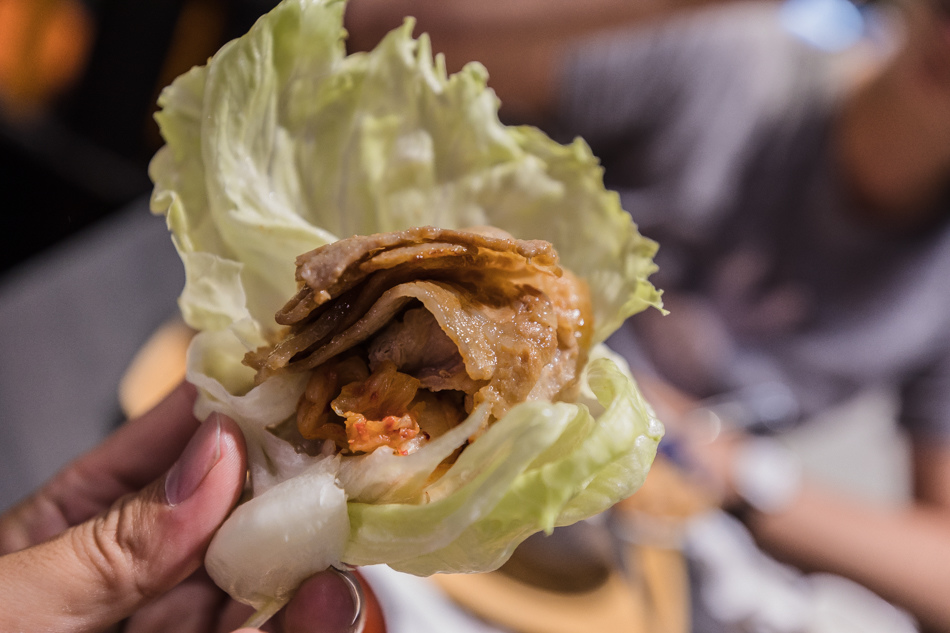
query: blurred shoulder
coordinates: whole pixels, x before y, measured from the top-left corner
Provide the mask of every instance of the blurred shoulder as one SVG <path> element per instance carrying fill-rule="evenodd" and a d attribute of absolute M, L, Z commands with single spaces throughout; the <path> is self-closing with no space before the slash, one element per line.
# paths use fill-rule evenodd
<path fill-rule="evenodd" d="M 829 85 L 830 69 L 828 55 L 799 38 L 784 25 L 780 3 L 753 1 L 726 3 L 699 9 L 693 9 L 647 23 L 601 31 L 578 43 L 565 58 L 561 86 L 561 109 L 582 118 L 602 119 L 614 125 L 632 119 L 645 122 L 658 111 L 670 113 L 718 104 L 739 108 L 744 115 L 760 114 L 766 116 L 792 101 L 811 98 L 815 90 L 826 90 Z"/>

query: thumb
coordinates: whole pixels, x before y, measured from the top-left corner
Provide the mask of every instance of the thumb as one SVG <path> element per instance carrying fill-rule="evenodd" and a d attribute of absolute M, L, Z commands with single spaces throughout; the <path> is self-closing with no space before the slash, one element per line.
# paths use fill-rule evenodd
<path fill-rule="evenodd" d="M 243 439 L 235 422 L 215 414 L 199 427 L 175 465 L 164 476 L 136 494 L 120 498 L 103 514 L 66 531 L 46 543 L 0 558 L 0 593 L 6 603 L 0 614 L 0 630 L 95 631 L 125 618 L 143 604 L 174 587 L 198 568 L 211 538 L 239 497 L 245 478 L 245 451 Z"/>

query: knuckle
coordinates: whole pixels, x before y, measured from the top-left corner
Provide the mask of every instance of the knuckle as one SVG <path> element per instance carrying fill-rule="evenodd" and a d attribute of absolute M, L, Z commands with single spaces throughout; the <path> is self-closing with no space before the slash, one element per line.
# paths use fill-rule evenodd
<path fill-rule="evenodd" d="M 93 575 L 95 580 L 109 595 L 136 600 L 146 600 L 156 596 L 158 592 L 147 571 L 150 554 L 149 528 L 141 504 L 135 503 L 132 495 L 119 499 L 110 510 L 79 526 L 75 533 L 74 550 Z"/>

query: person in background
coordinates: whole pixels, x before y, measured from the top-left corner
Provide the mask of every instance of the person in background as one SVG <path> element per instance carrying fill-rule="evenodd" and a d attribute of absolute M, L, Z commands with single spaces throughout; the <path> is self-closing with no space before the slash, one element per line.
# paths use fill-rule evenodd
<path fill-rule="evenodd" d="M 667 290 L 668 318 L 635 319 L 613 343 L 633 360 L 645 360 L 654 374 L 677 391 L 657 386 L 652 397 L 689 463 L 711 478 L 724 506 L 738 510 L 760 546 L 800 568 L 835 572 L 857 581 L 913 613 L 926 626 L 950 631 L 950 574 L 950 309 L 950 17 L 936 3 L 916 2 L 902 6 L 901 43 L 885 60 L 859 69 L 838 66 L 836 57 L 751 22 L 768 19 L 782 30 L 782 8 L 735 8 L 655 30 L 642 38 L 613 37 L 578 49 L 565 67 L 557 124 L 588 139 L 642 230 L 660 242 L 658 286 Z M 872 385 L 900 390 L 899 419 L 911 438 L 914 498 L 910 507 L 891 509 L 870 505 L 804 481 L 794 459 L 775 442 L 752 440 L 752 433 L 792 425 L 829 409 Z M 709 444 L 691 441 L 687 422 L 697 400 L 713 403 L 734 428 Z"/>
<path fill-rule="evenodd" d="M 609 342 L 629 359 L 668 430 L 667 448 L 685 467 L 702 474 L 723 505 L 741 517 L 762 548 L 802 569 L 834 572 L 856 581 L 912 613 L 926 629 L 950 631 L 950 415 L 950 9 L 945 1 L 914 0 L 874 9 L 869 15 L 892 21 L 886 46 L 861 55 L 828 52 L 796 35 L 798 2 L 735 2 L 630 27 L 621 3 L 600 2 L 582 12 L 560 4 L 523 2 L 503 14 L 467 3 L 398 3 L 391 10 L 372 0 L 354 0 L 347 23 L 356 49 L 397 12 L 412 14 L 454 65 L 469 59 L 484 59 L 508 120 L 533 122 L 564 139 L 582 135 L 605 166 L 605 179 L 645 234 L 661 243 L 654 283 L 664 290 L 669 315 L 637 315 Z M 805 480 L 793 457 L 768 435 L 813 417 L 872 387 L 899 391 L 899 421 L 910 437 L 914 499 L 905 507 L 883 508 Z M 725 427 L 715 440 L 698 439 L 693 420 L 715 414 Z M 456 21 L 462 4 L 475 14 Z"/>

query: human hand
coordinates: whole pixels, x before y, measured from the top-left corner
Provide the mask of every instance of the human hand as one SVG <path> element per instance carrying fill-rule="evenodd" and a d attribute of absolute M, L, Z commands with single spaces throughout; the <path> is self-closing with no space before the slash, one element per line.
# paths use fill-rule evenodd
<path fill-rule="evenodd" d="M 728 421 L 720 419 L 715 413 L 699 406 L 699 401 L 668 383 L 650 375 L 637 375 L 636 379 L 643 393 L 665 426 L 667 434 L 661 442 L 661 448 L 665 448 L 680 469 L 705 491 L 706 495 L 721 507 L 729 508 L 739 504 L 739 495 L 735 486 L 733 465 L 738 448 L 749 438 L 746 434 L 729 426 Z"/>
<path fill-rule="evenodd" d="M 125 619 L 126 632 L 161 631 L 232 631 L 248 618 L 251 608 L 229 600 L 200 569 L 204 554 L 212 536 L 237 501 L 245 481 L 246 457 L 243 437 L 234 421 L 216 414 L 201 424 L 192 416 L 195 389 L 184 383 L 152 411 L 125 425 L 96 448 L 69 465 L 41 489 L 0 517 L 0 631 L 61 631 L 67 633 L 102 631 Z M 347 631 L 355 613 L 349 587 L 335 574 L 327 572 L 309 579 L 277 620 L 266 629 L 276 631 Z"/>

